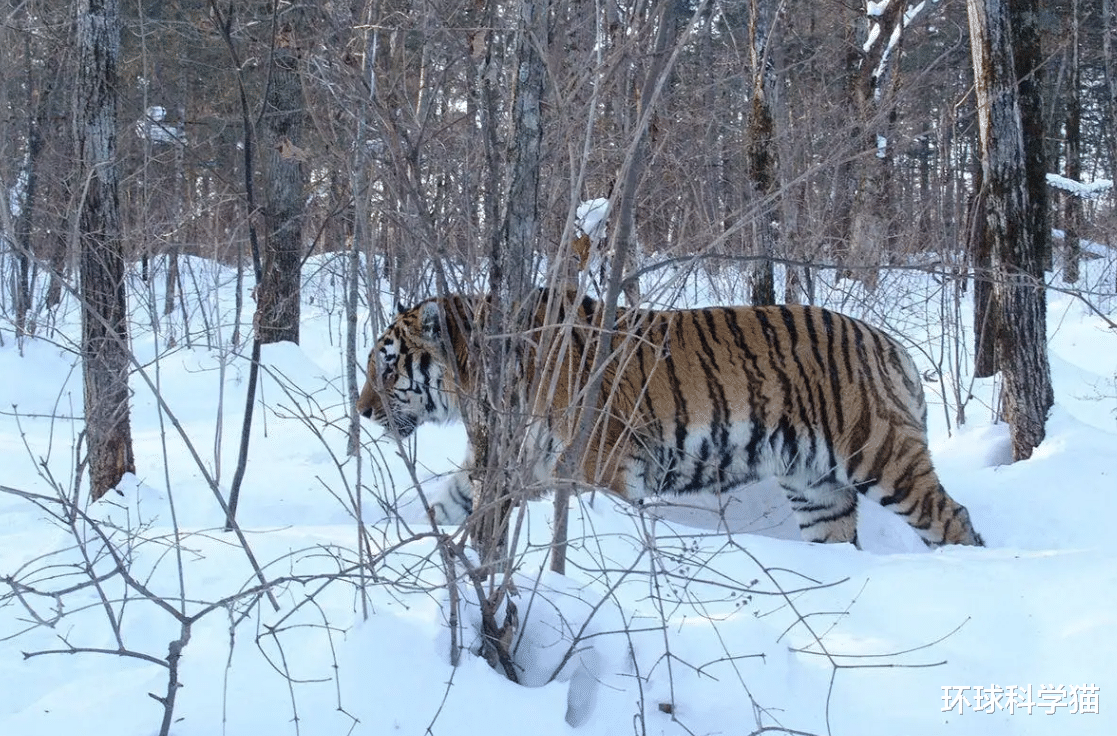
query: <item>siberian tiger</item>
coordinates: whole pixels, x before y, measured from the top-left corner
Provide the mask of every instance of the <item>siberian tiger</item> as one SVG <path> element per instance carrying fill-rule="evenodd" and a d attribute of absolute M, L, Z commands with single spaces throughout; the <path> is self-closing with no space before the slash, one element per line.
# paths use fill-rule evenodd
<path fill-rule="evenodd" d="M 620 310 L 584 464 L 584 478 L 634 502 L 651 495 L 730 490 L 773 476 L 787 494 L 803 536 L 808 542 L 856 542 L 858 495 L 865 494 L 905 519 L 928 545 L 983 545 L 966 509 L 946 493 L 933 468 L 927 442 L 925 401 L 918 370 L 903 346 L 885 333 L 854 318 L 813 306 L 723 307 L 673 311 Z M 369 354 L 368 378 L 356 405 L 359 412 L 405 437 L 422 423 L 460 418 L 459 395 L 473 395 L 477 380 L 470 356 L 470 334 L 487 303 L 483 298 L 454 295 L 426 300 L 398 315 Z M 571 411 L 593 365 L 594 333 L 603 309 L 598 301 L 539 290 L 528 335 L 535 346 L 556 322 L 569 325 L 565 352 L 530 347 L 524 359 L 524 382 L 549 374 L 545 398 L 530 403 L 538 421 L 532 437 L 543 437 L 548 456 L 536 474 L 547 476 L 575 433 L 577 411 Z M 464 470 L 436 506 L 440 522 L 458 522 L 472 511 L 469 475 Z"/>

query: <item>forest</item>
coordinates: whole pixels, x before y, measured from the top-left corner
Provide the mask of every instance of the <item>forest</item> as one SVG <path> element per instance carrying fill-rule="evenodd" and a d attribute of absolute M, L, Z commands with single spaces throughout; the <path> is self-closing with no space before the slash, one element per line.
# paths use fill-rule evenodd
<path fill-rule="evenodd" d="M 0 302 L 18 334 L 35 334 L 68 284 L 102 309 L 106 321 L 87 320 L 86 342 L 125 343 L 123 268 L 167 258 L 164 313 L 173 310 L 182 282 L 176 259 L 191 254 L 236 264 L 255 289 L 255 341 L 298 340 L 300 269 L 312 253 L 349 251 L 354 259 L 353 308 L 371 308 L 373 327 L 383 324 L 377 294 L 405 304 L 432 293 L 487 291 L 513 301 L 541 279 L 589 282 L 608 297 L 605 258 L 617 264 L 612 286 L 634 304 L 644 298 L 639 281 L 665 267 L 738 268 L 747 275 L 749 303 L 813 301 L 815 271 L 830 268 L 873 289 L 883 269 L 918 265 L 971 280 L 980 292 L 975 359 L 979 376 L 1005 368 L 1007 407 L 1021 458 L 1039 443 L 1043 396 L 1014 405 L 1025 389 L 1012 376 L 1042 369 L 1035 348 L 1026 360 L 1012 342 L 1034 343 L 1041 289 L 1008 286 L 1018 276 L 1043 281 L 1043 269 L 1057 268 L 1064 283 L 1076 283 L 1083 237 L 1109 243 L 1114 159 L 1115 89 L 1112 3 L 823 3 L 802 7 L 754 0 L 730 3 L 483 4 L 110 2 L 67 8 L 30 2 L 14 5 L 5 24 L 1 183 L 10 194 L 0 208 L 4 239 Z M 94 407 L 121 403 L 122 361 L 86 360 Z M 130 466 L 127 451 L 98 451 L 105 439 L 91 433 L 93 493 L 101 494 Z M 579 203 L 607 199 L 613 213 L 612 231 L 592 239 L 577 226 Z M 101 454 L 114 456 L 117 467 L 101 467 Z M 1053 248 L 1050 227 L 1064 235 Z M 124 422 L 109 416 L 90 426 Z"/>
<path fill-rule="evenodd" d="M 437 593 L 453 667 L 468 649 L 513 683 L 598 672 L 574 645 L 609 627 L 586 622 L 549 678 L 525 673 L 515 651 L 531 632 L 524 568 L 567 574 L 567 553 L 583 573 L 586 512 L 570 494 L 598 487 L 563 458 L 545 532 L 526 521 L 542 494 L 521 471 L 535 462 L 521 442 L 533 419 L 518 412 L 524 389 L 516 353 L 530 332 L 522 305 L 537 286 L 567 287 L 604 305 L 601 344 L 610 339 L 619 308 L 820 303 L 890 329 L 915 353 L 938 421 L 952 437 L 978 415 L 1005 430 L 1002 464 L 1025 463 L 1051 445 L 1048 424 L 1071 399 L 1054 387 L 1052 305 L 1072 304 L 1097 323 L 1103 347 L 1117 332 L 1117 61 L 1115 0 L 966 0 L 792 3 L 779 0 L 226 1 L 212 0 L 12 0 L 0 14 L 0 351 L 23 387 L 47 348 L 70 362 L 64 389 L 52 384 L 0 407 L 0 496 L 12 509 L 34 508 L 64 532 L 67 572 L 54 577 L 51 550 L 0 573 L 0 609 L 18 606 L 30 628 L 54 628 L 70 595 L 106 610 L 113 641 L 40 647 L 40 652 L 109 652 L 159 661 L 159 734 L 175 733 L 179 659 L 198 620 L 228 611 L 230 629 L 275 612 L 301 573 L 280 576 L 253 554 L 252 523 L 284 523 L 260 487 L 280 482 L 259 447 L 295 427 L 327 457 L 314 479 L 359 529 L 321 584 Z M 458 529 L 437 524 L 427 496 L 431 478 L 452 471 L 423 455 L 435 443 L 464 448 L 461 437 L 384 435 L 356 411 L 369 353 L 397 310 L 448 293 L 484 295 L 492 305 L 472 353 L 483 379 L 463 411 L 476 513 Z M 187 594 L 178 520 L 138 523 L 134 498 L 151 491 L 175 515 L 175 466 L 209 497 L 190 493 L 190 524 L 240 550 L 247 566 L 242 590 Z M 138 655 L 122 633 L 129 599 L 147 601 L 170 617 L 172 652 Z M 220 376 L 199 394 L 216 401 L 216 418 L 195 418 L 182 387 L 166 383 L 184 355 Z M 176 556 L 179 582 L 148 589 L 137 571 L 166 563 L 133 560 L 125 548 L 156 539 Z M 337 368 L 335 375 L 291 378 L 291 344 Z M 398 493 L 416 495 L 423 513 L 393 528 Z M 1117 364 L 1099 369 L 1101 405 L 1113 404 Z M 391 555 L 423 546 L 421 574 Z M 668 588 L 684 576 L 665 567 L 648 578 Z M 364 620 L 380 594 L 352 593 Z M 753 732 L 801 732 L 758 718 Z M 576 727 L 590 712 L 570 704 L 565 723 Z M 550 597 L 583 597 L 551 579 Z M 769 578 L 783 601 L 797 583 Z M 581 400 L 590 407 L 600 386 L 589 380 Z M 788 625 L 808 628 L 811 615 L 796 611 Z M 162 438 L 162 460 L 152 456 L 151 433 Z M 661 629 L 672 621 L 656 591 Z M 751 597 L 743 572 L 730 582 Z M 279 620 L 307 612 L 300 602 Z"/>

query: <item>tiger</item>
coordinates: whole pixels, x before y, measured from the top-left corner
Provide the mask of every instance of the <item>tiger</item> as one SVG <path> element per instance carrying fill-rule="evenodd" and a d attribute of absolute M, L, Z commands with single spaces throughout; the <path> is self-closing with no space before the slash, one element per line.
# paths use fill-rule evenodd
<path fill-rule="evenodd" d="M 927 408 L 919 370 L 898 340 L 860 320 L 813 305 L 776 306 L 731 306 L 670 310 L 618 308 L 598 398 L 592 413 L 592 436 L 580 461 L 584 479 L 636 504 L 652 497 L 705 492 L 735 492 L 757 481 L 772 477 L 785 492 L 804 541 L 857 544 L 858 497 L 865 495 L 904 519 L 930 548 L 948 544 L 984 546 L 966 508 L 948 496 L 931 462 L 926 425 Z M 476 395 L 479 379 L 469 345 L 489 303 L 486 297 L 454 294 L 428 299 L 400 311 L 369 353 L 366 382 L 357 400 L 357 412 L 404 438 L 424 423 L 461 420 L 461 398 Z M 535 474 L 544 484 L 576 436 L 578 412 L 600 343 L 603 303 L 586 296 L 542 290 L 535 295 L 537 307 L 526 309 L 529 348 L 524 356 L 524 382 L 549 374 L 548 390 L 530 402 L 536 437 L 548 455 Z M 434 504 L 438 522 L 457 524 L 473 512 L 470 468 L 464 468 Z M 570 332 L 565 351 L 542 348 L 543 328 L 562 323 Z"/>

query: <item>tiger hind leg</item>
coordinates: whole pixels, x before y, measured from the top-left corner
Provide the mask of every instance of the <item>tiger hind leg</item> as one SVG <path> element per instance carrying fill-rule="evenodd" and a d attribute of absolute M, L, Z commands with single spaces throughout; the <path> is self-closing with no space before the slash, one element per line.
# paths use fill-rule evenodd
<path fill-rule="evenodd" d="M 948 544 L 984 546 L 984 542 L 973 526 L 968 510 L 948 495 L 928 461 L 925 468 L 912 469 L 898 477 L 876 483 L 865 489 L 866 495 L 905 520 L 930 547 L 937 547 Z"/>
<path fill-rule="evenodd" d="M 808 484 L 800 484 L 784 478 L 780 483 L 793 509 L 803 540 L 811 542 L 840 543 L 845 542 L 857 545 L 857 512 L 858 494 L 854 489 L 836 482 L 823 480 Z"/>

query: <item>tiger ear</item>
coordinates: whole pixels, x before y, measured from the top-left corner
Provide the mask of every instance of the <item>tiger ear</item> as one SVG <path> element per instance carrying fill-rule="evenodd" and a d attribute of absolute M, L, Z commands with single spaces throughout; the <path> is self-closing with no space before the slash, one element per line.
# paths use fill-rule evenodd
<path fill-rule="evenodd" d="M 435 341 L 441 336 L 441 314 L 438 302 L 434 301 L 429 301 L 420 306 L 420 319 L 421 333 L 423 338 L 429 341 Z"/>

